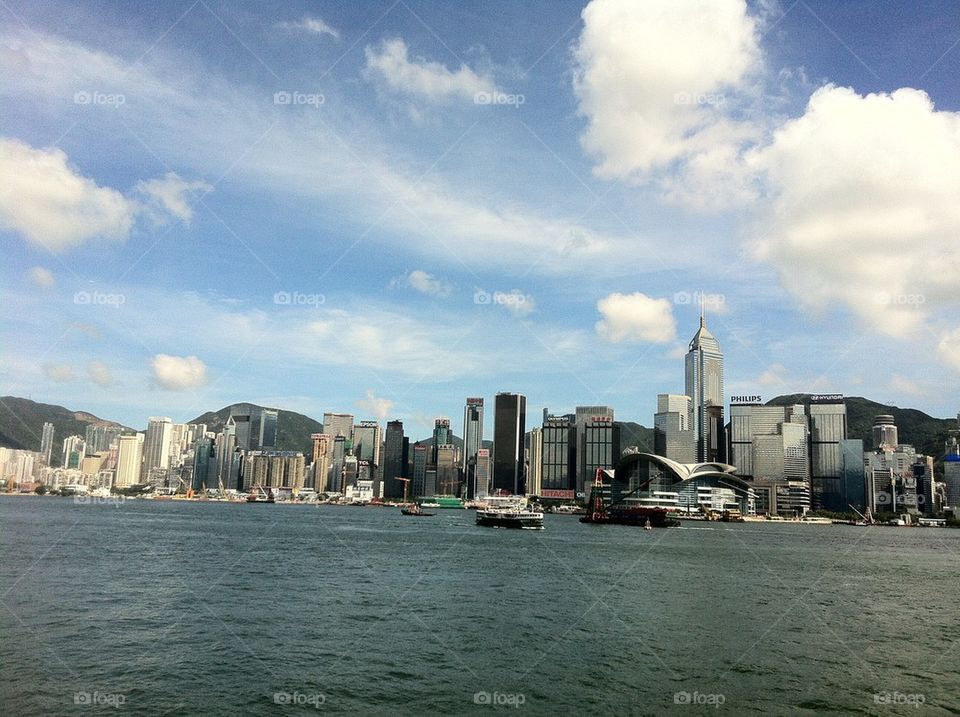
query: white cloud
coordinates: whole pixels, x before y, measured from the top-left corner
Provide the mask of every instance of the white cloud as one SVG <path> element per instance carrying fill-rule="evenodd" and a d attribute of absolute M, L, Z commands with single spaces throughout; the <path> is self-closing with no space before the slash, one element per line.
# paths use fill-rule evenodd
<path fill-rule="evenodd" d="M 186 181 L 173 172 L 168 172 L 164 177 L 148 180 L 142 180 L 137 183 L 136 189 L 148 199 L 148 210 L 156 221 L 163 222 L 168 219 L 168 215 L 187 223 L 192 219 L 193 211 L 188 201 L 188 195 L 192 192 L 201 192 L 205 195 L 213 190 L 213 186 L 202 180 Z"/>
<path fill-rule="evenodd" d="M 921 397 L 926 395 L 926 391 L 916 382 L 905 377 L 896 374 L 891 377 L 890 384 L 890 388 L 896 392 L 916 397 Z"/>
<path fill-rule="evenodd" d="M 410 59 L 406 43 L 400 38 L 383 41 L 379 47 L 366 46 L 367 71 L 381 77 L 391 89 L 399 93 L 418 96 L 430 100 L 445 100 L 456 98 L 473 100 L 478 93 L 492 93 L 498 91 L 492 79 L 478 74 L 464 64 L 455 73 L 440 63 L 418 58 Z"/>
<path fill-rule="evenodd" d="M 584 27 L 575 50 L 577 67 L 574 82 L 580 113 L 587 118 L 587 128 L 581 139 L 586 152 L 598 159 L 597 174 L 605 178 L 647 179 L 654 170 L 667 168 L 679 161 L 690 160 L 693 176 L 705 185 L 716 170 L 729 171 L 729 161 L 737 153 L 733 147 L 752 135 L 753 129 L 730 118 L 729 110 L 735 94 L 744 90 L 751 74 L 761 66 L 756 19 L 749 14 L 744 0 L 593 0 L 582 12 Z M 671 190 L 675 195 L 681 191 L 675 186 Z"/>
<path fill-rule="evenodd" d="M 417 269 L 409 272 L 400 282 L 405 285 L 409 286 L 419 292 L 428 295 L 439 297 L 446 297 L 450 295 L 452 288 L 450 284 L 443 281 L 423 270 Z"/>
<path fill-rule="evenodd" d="M 874 330 L 893 336 L 904 336 L 923 324 L 931 308 L 960 300 L 960 254 L 957 250 L 960 226 L 960 113 L 936 111 L 925 92 L 903 88 L 891 94 L 860 95 L 850 89 L 826 86 L 813 94 L 803 116 L 783 124 L 768 147 L 752 152 L 747 161 L 765 177 L 771 197 L 755 227 L 755 254 L 778 269 L 782 284 L 797 297 L 803 309 L 848 308 Z"/>
<path fill-rule="evenodd" d="M 597 302 L 597 309 L 603 317 L 595 326 L 597 334 L 602 338 L 612 343 L 631 342 L 641 342 L 664 343 L 676 340 L 676 326 L 672 311 L 671 302 L 666 299 L 655 299 L 639 292 L 627 295 L 615 292 Z"/>
<path fill-rule="evenodd" d="M 375 416 L 378 421 L 384 421 L 392 411 L 394 405 L 394 401 L 381 397 L 376 397 L 372 389 L 366 390 L 366 398 L 356 401 L 357 407 L 367 413 Z"/>
<path fill-rule="evenodd" d="M 36 149 L 16 139 L 0 138 L 0 174 L 5 178 L 0 184 L 0 228 L 15 231 L 34 243 L 58 251 L 97 237 L 125 239 L 134 223 L 136 207 L 116 190 L 98 186 L 93 180 L 79 174 L 68 164 L 67 155 L 57 148 Z"/>
<path fill-rule="evenodd" d="M 36 286 L 40 288 L 47 289 L 51 288 L 55 285 L 56 281 L 53 273 L 44 267 L 37 266 L 31 268 L 27 274 L 30 281 Z"/>
<path fill-rule="evenodd" d="M 785 380 L 786 368 L 782 365 L 778 363 L 774 363 L 767 368 L 757 379 L 757 383 L 762 386 L 775 386 L 784 384 Z"/>
<path fill-rule="evenodd" d="M 520 289 L 513 289 L 509 292 L 495 292 L 491 297 L 494 304 L 504 307 L 510 313 L 517 317 L 524 317 L 530 314 L 535 310 L 536 306 L 535 300 L 528 294 L 524 294 Z"/>
<path fill-rule="evenodd" d="M 72 381 L 75 379 L 73 368 L 70 364 L 64 363 L 62 364 L 46 364 L 43 368 L 44 373 L 48 379 L 56 383 L 64 383 Z"/>
<path fill-rule="evenodd" d="M 942 336 L 937 349 L 939 357 L 943 363 L 960 372 L 960 327 Z"/>
<path fill-rule="evenodd" d="M 91 381 L 95 384 L 102 387 L 107 387 L 113 383 L 112 375 L 107 365 L 101 361 L 96 360 L 89 363 L 87 367 L 88 375 Z"/>
<path fill-rule="evenodd" d="M 182 390 L 200 387 L 207 382 L 206 366 L 202 360 L 195 356 L 180 357 L 164 354 L 156 354 L 151 362 L 154 380 L 160 387 L 171 390 Z"/>
<path fill-rule="evenodd" d="M 318 17 L 305 16 L 302 20 L 295 22 L 283 22 L 278 24 L 278 27 L 294 30 L 303 30 L 318 35 L 328 35 L 339 41 L 340 36 L 340 32 L 328 24 L 322 19 Z"/>

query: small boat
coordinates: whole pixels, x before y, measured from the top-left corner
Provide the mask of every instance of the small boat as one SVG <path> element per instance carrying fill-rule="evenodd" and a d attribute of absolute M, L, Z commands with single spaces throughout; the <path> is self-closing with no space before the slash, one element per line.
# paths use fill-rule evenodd
<path fill-rule="evenodd" d="M 425 517 L 431 517 L 436 515 L 436 513 L 423 511 L 419 504 L 415 504 L 410 507 L 405 507 L 401 509 L 401 513 L 406 516 Z"/>
<path fill-rule="evenodd" d="M 261 485 L 257 485 L 258 492 L 249 494 L 246 498 L 246 502 L 251 503 L 275 503 L 276 500 L 272 490 L 269 492 L 265 491 Z"/>
<path fill-rule="evenodd" d="M 652 525 L 650 520 L 648 516 L 644 525 L 644 530 L 653 530 Z"/>

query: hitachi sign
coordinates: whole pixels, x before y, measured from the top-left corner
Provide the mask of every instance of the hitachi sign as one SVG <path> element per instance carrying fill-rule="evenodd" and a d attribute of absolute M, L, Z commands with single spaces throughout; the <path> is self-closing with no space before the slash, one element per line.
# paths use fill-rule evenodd
<path fill-rule="evenodd" d="M 760 395 L 740 395 L 738 396 L 731 396 L 730 401 L 731 405 L 736 404 L 758 404 L 762 403 L 762 399 Z"/>

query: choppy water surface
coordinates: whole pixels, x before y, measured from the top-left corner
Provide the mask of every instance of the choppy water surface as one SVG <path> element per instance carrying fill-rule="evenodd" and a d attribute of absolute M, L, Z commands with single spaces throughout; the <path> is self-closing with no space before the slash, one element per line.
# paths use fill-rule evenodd
<path fill-rule="evenodd" d="M 960 714 L 960 531 L 773 524 L 709 525 L 650 531 L 627 527 L 582 525 L 572 516 L 548 516 L 544 532 L 477 528 L 469 511 L 441 511 L 434 518 L 408 518 L 393 509 L 136 501 L 78 505 L 68 499 L 0 497 L 0 713 L 15 715 L 110 713 L 161 714 L 488 714 L 500 712 L 543 714 L 761 713 Z"/>

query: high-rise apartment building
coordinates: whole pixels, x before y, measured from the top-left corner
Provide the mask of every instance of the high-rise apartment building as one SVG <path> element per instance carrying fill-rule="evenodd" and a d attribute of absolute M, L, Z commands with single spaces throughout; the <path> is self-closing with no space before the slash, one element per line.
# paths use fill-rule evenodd
<path fill-rule="evenodd" d="M 323 420 L 323 433 L 331 437 L 342 436 L 351 442 L 354 422 L 354 416 L 350 414 L 328 413 L 324 413 Z"/>
<path fill-rule="evenodd" d="M 86 453 L 86 448 L 84 438 L 77 435 L 67 437 L 63 442 L 62 449 L 62 467 L 69 469 L 79 469 L 82 461 Z"/>
<path fill-rule="evenodd" d="M 324 433 L 316 433 L 311 435 L 313 449 L 312 454 L 312 474 L 309 487 L 313 487 L 319 494 L 328 489 L 328 483 L 331 466 L 332 452 L 332 440 L 330 436 Z"/>
<path fill-rule="evenodd" d="M 55 430 L 54 425 L 49 422 L 44 422 L 42 430 L 40 452 L 43 458 L 44 464 L 49 467 L 51 465 L 52 453 Z"/>
<path fill-rule="evenodd" d="M 141 472 L 141 482 L 161 485 L 166 482 L 166 472 L 169 466 L 172 420 L 167 417 L 150 417 L 144 440 L 143 453 L 143 464 Z"/>
<path fill-rule="evenodd" d="M 493 475 L 493 491 L 505 491 L 511 494 L 522 494 L 525 490 L 524 461 L 524 448 L 526 400 L 524 395 L 503 392 L 495 396 Z"/>
<path fill-rule="evenodd" d="M 140 480 L 144 437 L 143 433 L 120 435 L 117 440 L 118 446 L 117 465 L 114 483 L 114 487 L 127 487 L 137 484 Z"/>

